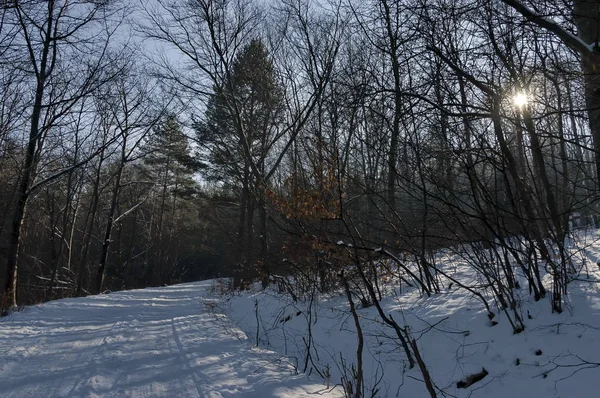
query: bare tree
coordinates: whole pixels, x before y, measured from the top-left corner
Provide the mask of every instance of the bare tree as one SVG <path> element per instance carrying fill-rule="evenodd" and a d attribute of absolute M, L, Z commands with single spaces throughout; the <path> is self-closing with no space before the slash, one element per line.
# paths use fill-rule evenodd
<path fill-rule="evenodd" d="M 102 115 L 102 128 L 112 133 L 118 139 L 115 152 L 113 179 L 105 228 L 104 230 L 98 268 L 94 284 L 94 290 L 97 294 L 102 292 L 113 231 L 115 224 L 128 215 L 143 203 L 144 199 L 140 198 L 139 202 L 129 209 L 117 214 L 120 193 L 123 187 L 123 178 L 125 169 L 128 163 L 138 159 L 144 154 L 139 151 L 141 145 L 154 128 L 164 116 L 169 102 L 168 97 L 161 100 L 157 99 L 157 86 L 156 82 L 144 78 L 145 74 L 142 70 L 133 69 L 126 72 L 112 83 L 103 87 L 98 99 Z"/>
<path fill-rule="evenodd" d="M 572 12 L 573 22 L 577 29 L 576 35 L 567 29 L 551 19 L 544 17 L 542 12 L 530 7 L 520 0 L 501 0 L 520 13 L 530 22 L 552 33 L 572 50 L 580 54 L 582 61 L 582 69 L 585 85 L 585 95 L 590 129 L 592 133 L 594 146 L 596 170 L 596 180 L 600 182 L 600 75 L 596 66 L 600 60 L 600 57 L 597 50 L 600 42 L 598 35 L 598 27 L 600 23 L 600 2 L 595 0 L 577 0 L 573 2 L 573 8 L 564 10 L 565 14 Z M 566 19 L 571 20 L 570 16 Z"/>
<path fill-rule="evenodd" d="M 17 283 L 19 255 L 24 218 L 32 189 L 44 181 L 50 181 L 65 172 L 61 172 L 37 182 L 39 157 L 44 152 L 44 143 L 47 135 L 77 103 L 107 81 L 112 78 L 111 58 L 108 44 L 115 28 L 109 21 L 117 12 L 109 2 L 64 1 L 52 0 L 48 1 L 15 1 L 10 10 L 10 23 L 18 32 L 15 42 L 22 51 L 18 57 L 19 64 L 27 74 L 34 93 L 29 111 L 29 129 L 16 203 L 12 217 L 10 238 L 7 253 L 6 271 L 7 275 L 3 295 L 3 308 L 17 305 Z"/>

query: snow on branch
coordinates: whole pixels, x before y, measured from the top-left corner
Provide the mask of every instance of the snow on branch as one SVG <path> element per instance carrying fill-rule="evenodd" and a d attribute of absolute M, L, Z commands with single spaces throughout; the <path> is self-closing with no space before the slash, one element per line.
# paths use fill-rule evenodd
<path fill-rule="evenodd" d="M 553 33 L 564 43 L 571 48 L 583 54 L 589 53 L 593 53 L 598 44 L 597 43 L 588 44 L 580 38 L 564 29 L 559 24 L 552 20 L 542 16 L 533 11 L 523 4 L 518 0 L 503 0 L 501 1 L 513 8 L 528 20 L 545 29 Z"/>

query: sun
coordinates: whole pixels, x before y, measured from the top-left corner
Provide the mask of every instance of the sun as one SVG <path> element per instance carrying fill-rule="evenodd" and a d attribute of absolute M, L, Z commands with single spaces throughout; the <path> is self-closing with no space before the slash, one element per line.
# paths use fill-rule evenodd
<path fill-rule="evenodd" d="M 520 108 L 525 107 L 528 103 L 528 98 L 526 94 L 524 93 L 518 93 L 513 97 L 513 101 L 514 105 Z"/>

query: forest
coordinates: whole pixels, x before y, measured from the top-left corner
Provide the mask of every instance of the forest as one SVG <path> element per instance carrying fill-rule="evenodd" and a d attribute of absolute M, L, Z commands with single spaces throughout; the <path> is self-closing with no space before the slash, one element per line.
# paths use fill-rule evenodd
<path fill-rule="evenodd" d="M 6 0 L 0 3 L 0 278 L 2 310 L 60 298 L 227 276 L 235 290 L 257 280 L 297 296 L 299 287 L 326 292 L 339 287 L 366 306 L 381 300 L 380 275 L 401 280 L 429 295 L 440 292 L 439 276 L 450 277 L 433 255 L 439 248 L 453 251 L 485 281 L 485 286 L 454 282 L 486 302 L 481 289 L 489 289 L 501 304 L 516 334 L 525 328 L 513 289 L 527 289 L 536 300 L 549 296 L 553 312 L 562 312 L 570 281 L 580 270 L 568 252 L 569 236 L 579 227 L 599 224 L 600 139 L 599 0 L 161 0 L 134 2 L 114 0 Z M 528 286 L 520 286 L 516 273 L 524 276 Z"/>

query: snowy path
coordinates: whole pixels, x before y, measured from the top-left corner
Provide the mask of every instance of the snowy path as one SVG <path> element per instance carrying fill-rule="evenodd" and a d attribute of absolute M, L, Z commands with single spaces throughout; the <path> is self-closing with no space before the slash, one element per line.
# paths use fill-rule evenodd
<path fill-rule="evenodd" d="M 325 392 L 318 380 L 308 381 L 305 376 L 292 376 L 291 368 L 284 359 L 271 352 L 252 348 L 243 333 L 234 327 L 224 315 L 210 313 L 206 290 L 211 283 L 202 282 L 163 288 L 146 289 L 78 299 L 61 300 L 34 307 L 0 320 L 0 397 L 191 397 L 210 398 L 236 396 L 241 397 L 263 397 L 340 396 Z"/>

